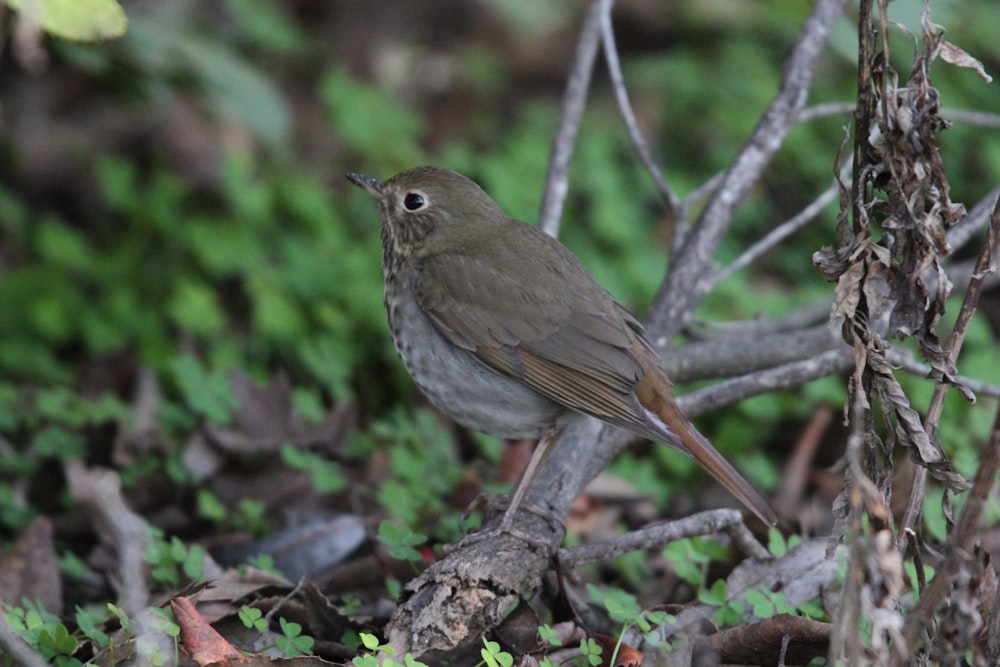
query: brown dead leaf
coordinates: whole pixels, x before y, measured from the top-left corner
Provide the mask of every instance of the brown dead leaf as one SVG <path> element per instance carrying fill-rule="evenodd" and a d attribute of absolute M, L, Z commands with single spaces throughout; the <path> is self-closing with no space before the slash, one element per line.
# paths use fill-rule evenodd
<path fill-rule="evenodd" d="M 180 635 L 182 644 L 199 665 L 204 666 L 217 663 L 232 664 L 241 661 L 241 653 L 213 629 L 211 625 L 198 613 L 194 605 L 186 597 L 179 597 L 171 600 L 170 605 L 180 629 Z"/>
<path fill-rule="evenodd" d="M 617 638 L 601 634 L 596 634 L 590 638 L 601 646 L 602 652 L 602 667 L 640 667 L 644 656 L 643 653 L 624 643 L 619 644 Z M 610 662 L 613 655 L 615 658 L 614 663 Z M 615 653 L 617 647 L 617 655 Z"/>
<path fill-rule="evenodd" d="M 941 40 L 938 55 L 946 62 L 961 67 L 973 69 L 984 81 L 988 83 L 992 82 L 992 77 L 986 73 L 982 62 L 972 56 L 964 50 L 957 46 L 945 40 Z"/>
<path fill-rule="evenodd" d="M 267 385 L 260 385 L 241 370 L 234 370 L 230 375 L 230 383 L 240 408 L 233 417 L 231 429 L 208 424 L 206 430 L 215 443 L 225 451 L 244 454 L 274 452 L 286 444 L 301 446 L 320 444 L 331 447 L 345 437 L 354 418 L 353 408 L 347 403 L 338 404 L 329 414 L 323 423 L 316 426 L 304 423 L 294 409 L 291 383 L 287 376 L 281 373 L 274 375 Z"/>

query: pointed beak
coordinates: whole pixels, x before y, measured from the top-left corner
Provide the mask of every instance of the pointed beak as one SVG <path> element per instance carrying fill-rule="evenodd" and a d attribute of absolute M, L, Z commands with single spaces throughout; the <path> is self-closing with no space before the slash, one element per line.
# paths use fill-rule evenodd
<path fill-rule="evenodd" d="M 362 188 L 380 201 L 383 199 L 383 193 L 381 183 L 375 178 L 352 172 L 348 172 L 345 177 L 354 184 Z"/>

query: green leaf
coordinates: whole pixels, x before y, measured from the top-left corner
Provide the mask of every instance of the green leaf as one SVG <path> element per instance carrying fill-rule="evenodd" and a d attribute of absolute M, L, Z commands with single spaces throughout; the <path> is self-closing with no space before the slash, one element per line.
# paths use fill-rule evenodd
<path fill-rule="evenodd" d="M 174 288 L 172 297 L 167 307 L 173 321 L 181 328 L 193 334 L 201 336 L 214 336 L 222 331 L 226 321 L 226 317 L 218 301 L 216 292 L 208 285 L 187 280 L 181 280 Z"/>
<path fill-rule="evenodd" d="M 220 373 L 208 373 L 197 359 L 188 354 L 174 359 L 172 366 L 172 370 L 187 403 L 198 413 L 216 424 L 223 425 L 228 424 L 232 413 L 239 405 L 232 391 L 228 378 Z"/>
<path fill-rule="evenodd" d="M 121 36 L 127 28 L 127 19 L 123 10 L 114 0 L 27 0 L 27 6 L 33 21 L 39 23 L 45 31 L 59 37 L 79 41 L 97 41 Z M 7 5 L 17 10 L 22 10 L 25 0 L 4 0 Z"/>
<path fill-rule="evenodd" d="M 201 489 L 197 492 L 196 501 L 199 515 L 214 522 L 221 522 L 225 520 L 228 515 L 228 511 L 223 503 L 212 492 L 207 489 Z"/>
<path fill-rule="evenodd" d="M 361 632 L 360 636 L 362 643 L 367 650 L 372 651 L 377 650 L 380 644 L 378 637 L 369 633 Z"/>

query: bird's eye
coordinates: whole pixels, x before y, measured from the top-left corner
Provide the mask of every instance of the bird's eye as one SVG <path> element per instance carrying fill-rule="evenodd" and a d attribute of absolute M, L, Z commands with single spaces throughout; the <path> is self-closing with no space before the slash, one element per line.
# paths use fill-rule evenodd
<path fill-rule="evenodd" d="M 409 211 L 413 212 L 425 207 L 426 205 L 426 201 L 424 196 L 415 192 L 411 192 L 406 194 L 403 201 L 404 207 Z"/>

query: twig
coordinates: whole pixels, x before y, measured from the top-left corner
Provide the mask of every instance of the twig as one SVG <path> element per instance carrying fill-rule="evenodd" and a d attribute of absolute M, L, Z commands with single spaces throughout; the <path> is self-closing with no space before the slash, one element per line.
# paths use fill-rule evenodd
<path fill-rule="evenodd" d="M 149 593 L 145 578 L 148 526 L 144 519 L 129 508 L 122 493 L 120 479 L 114 471 L 95 467 L 87 468 L 78 460 L 72 460 L 66 465 L 65 472 L 71 496 L 85 508 L 98 528 L 98 532 L 110 542 L 118 556 L 118 577 L 115 581 L 122 608 L 136 626 L 137 659 L 139 665 L 148 664 L 149 660 L 140 643 L 145 642 L 157 645 L 163 653 L 172 649 L 171 639 L 156 629 L 149 608 Z"/>
<path fill-rule="evenodd" d="M 576 137 L 582 117 L 601 34 L 601 15 L 609 11 L 614 0 L 594 0 L 587 13 L 576 50 L 573 67 L 568 79 L 563 101 L 560 124 L 554 138 L 538 226 L 545 232 L 558 237 L 559 223 L 568 189 L 568 174 Z"/>
<path fill-rule="evenodd" d="M 831 185 L 801 211 L 778 226 L 752 245 L 730 264 L 716 272 L 709 280 L 709 292 L 737 271 L 745 267 L 785 239 L 814 220 L 819 213 L 828 205 L 836 199 L 839 191 L 839 186 L 836 182 Z"/>
<path fill-rule="evenodd" d="M 903 666 L 918 646 L 927 625 L 951 589 L 953 581 L 960 570 L 973 556 L 971 552 L 979 532 L 979 525 L 997 473 L 1000 468 L 1000 409 L 999 407 L 990 441 L 980 456 L 979 467 L 962 514 L 945 547 L 945 558 L 937 572 L 921 595 L 917 606 L 908 616 L 902 632 L 903 641 L 892 657 L 890 665 Z"/>
<path fill-rule="evenodd" d="M 620 114 L 625 124 L 630 141 L 640 160 L 650 175 L 667 209 L 668 216 L 676 223 L 676 213 L 678 202 L 677 196 L 672 190 L 652 157 L 649 145 L 638 126 L 625 84 L 616 47 L 609 3 L 607 11 L 601 13 L 601 28 L 605 58 Z"/>
<path fill-rule="evenodd" d="M 1000 231 L 1000 198 L 998 198 L 990 219 L 990 224 L 973 274 L 965 293 L 963 301 L 945 351 L 949 370 L 953 370 L 971 319 L 977 308 L 986 276 L 995 271 L 992 258 Z M 905 552 L 907 537 L 918 517 L 926 483 L 926 469 L 921 466 L 916 471 L 899 531 L 900 550 Z M 943 407 L 945 395 L 949 385 L 943 377 L 935 387 L 925 418 L 925 427 L 929 433 L 936 433 L 938 423 Z"/>
<path fill-rule="evenodd" d="M 834 349 L 811 358 L 786 364 L 775 368 L 745 375 L 685 394 L 678 398 L 678 403 L 686 415 L 693 417 L 733 404 L 748 397 L 799 386 L 809 381 L 840 372 L 850 365 L 849 350 L 845 347 L 841 349 Z"/>
<path fill-rule="evenodd" d="M 709 270 L 714 252 L 724 235 L 736 210 L 784 140 L 805 103 L 815 64 L 831 28 L 844 9 L 847 0 L 818 0 L 798 35 L 784 70 L 779 92 L 759 121 L 752 134 L 726 172 L 721 183 L 678 253 L 655 299 L 647 320 L 655 345 L 662 350 L 690 319 L 694 310 L 707 294 L 710 287 Z"/>
<path fill-rule="evenodd" d="M 942 108 L 940 115 L 945 119 L 953 122 L 993 129 L 1000 129 L 1000 114 L 971 110 Z"/>
<path fill-rule="evenodd" d="M 966 244 L 979 232 L 980 228 L 989 223 L 990 218 L 1000 195 L 1000 187 L 996 187 L 979 200 L 968 212 L 968 213 L 947 231 L 946 240 L 953 252 Z"/>
<path fill-rule="evenodd" d="M 916 376 L 926 378 L 931 375 L 932 369 L 929 365 L 919 362 L 911 350 L 904 348 L 893 348 L 886 354 L 888 361 L 902 370 Z M 958 382 L 976 394 L 983 396 L 1000 397 L 1000 385 L 992 384 L 962 375 L 954 376 Z"/>
<path fill-rule="evenodd" d="M 616 537 L 558 551 L 559 563 L 568 569 L 592 562 L 607 560 L 635 551 L 659 546 L 688 537 L 726 532 L 743 552 L 754 558 L 770 558 L 769 551 L 759 543 L 744 523 L 741 512 L 731 509 L 719 509 L 702 512 L 683 519 L 654 524 Z"/>

